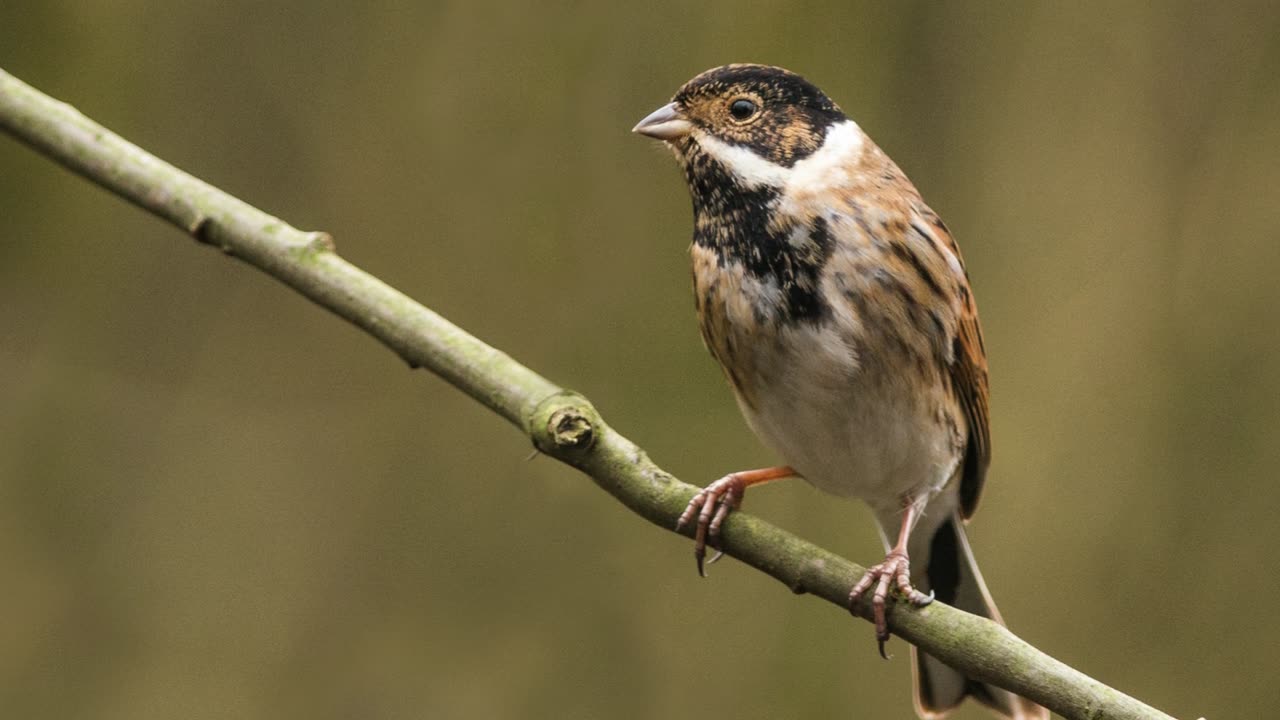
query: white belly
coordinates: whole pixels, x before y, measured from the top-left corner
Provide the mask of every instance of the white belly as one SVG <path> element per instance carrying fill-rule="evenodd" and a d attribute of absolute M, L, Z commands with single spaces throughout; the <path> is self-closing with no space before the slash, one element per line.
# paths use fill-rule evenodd
<path fill-rule="evenodd" d="M 760 438 L 818 489 L 837 495 L 862 499 L 881 515 L 897 514 L 906 500 L 939 492 L 952 476 L 960 462 L 965 429 L 950 427 L 944 416 L 942 395 L 936 384 L 921 383 L 913 368 L 885 369 L 886 363 L 863 362 L 857 348 L 828 325 L 821 327 L 805 324 L 783 330 L 791 336 L 752 348 L 755 372 L 751 379 L 749 399 L 739 395 L 739 404 L 748 423 Z"/>

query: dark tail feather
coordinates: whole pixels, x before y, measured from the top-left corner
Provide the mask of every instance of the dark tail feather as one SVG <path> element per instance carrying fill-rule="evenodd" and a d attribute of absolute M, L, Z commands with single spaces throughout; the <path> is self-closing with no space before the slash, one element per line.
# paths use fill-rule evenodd
<path fill-rule="evenodd" d="M 989 618 L 1004 624 L 991 598 L 972 555 L 961 521 L 954 513 L 936 532 L 931 539 L 921 538 L 918 542 L 928 546 L 910 550 L 911 558 L 927 559 L 925 574 L 913 580 L 922 591 L 932 590 L 940 601 L 971 613 Z M 1018 720 L 1048 720 L 1049 714 L 1045 708 L 997 687 L 968 678 L 929 655 L 919 652 L 913 646 L 912 653 L 916 711 L 921 717 L 927 719 L 942 718 L 967 697 L 972 697 L 1002 717 Z"/>

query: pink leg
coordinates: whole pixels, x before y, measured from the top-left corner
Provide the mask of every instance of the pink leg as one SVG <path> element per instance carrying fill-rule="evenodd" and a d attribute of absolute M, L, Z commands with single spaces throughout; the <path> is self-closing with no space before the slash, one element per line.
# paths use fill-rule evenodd
<path fill-rule="evenodd" d="M 873 617 L 880 654 L 887 659 L 883 646 L 889 637 L 885 608 L 891 584 L 895 586 L 908 601 L 917 606 L 925 606 L 934 600 L 931 592 L 928 596 L 911 586 L 907 542 L 916 518 L 922 508 L 912 502 L 904 511 L 903 520 L 896 543 L 881 563 L 869 568 L 850 592 L 848 604 L 851 612 L 855 613 L 864 593 L 875 584 L 875 590 L 872 596 Z"/>
<path fill-rule="evenodd" d="M 782 466 L 730 473 L 709 485 L 694 496 L 676 523 L 676 529 L 680 530 L 698 514 L 695 535 L 695 557 L 699 574 L 705 578 L 704 561 L 708 540 L 713 547 L 717 546 L 721 525 L 731 511 L 741 507 L 746 487 L 796 475 L 791 467 Z M 719 552 L 708 562 L 714 562 L 721 556 Z"/>

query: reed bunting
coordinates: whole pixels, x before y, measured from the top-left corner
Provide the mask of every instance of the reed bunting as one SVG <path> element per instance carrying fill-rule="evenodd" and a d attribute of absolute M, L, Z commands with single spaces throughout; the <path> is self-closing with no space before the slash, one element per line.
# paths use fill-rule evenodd
<path fill-rule="evenodd" d="M 851 579 L 850 608 L 856 609 L 869 593 L 880 651 L 888 637 L 884 602 L 893 589 L 918 606 L 937 598 L 962 609 L 1000 621 L 969 548 L 963 526 L 976 508 L 990 456 L 987 362 L 975 303 L 960 251 L 947 228 L 895 163 L 824 93 L 797 74 L 776 67 L 741 64 L 710 69 L 687 82 L 669 102 L 642 120 L 633 131 L 665 142 L 681 165 L 692 197 L 694 228 L 691 249 L 696 307 L 702 337 L 723 371 L 749 425 L 788 465 L 730 473 L 694 496 L 679 523 L 696 522 L 695 554 L 701 574 L 707 545 L 716 546 L 721 525 L 752 485 L 797 475 L 828 493 L 865 500 L 876 516 L 888 555 L 859 579 Z M 913 648 L 917 713 L 926 718 L 940 717 L 970 695 L 1006 718 L 1048 718 L 1047 710 L 1001 689 L 971 679 Z"/>

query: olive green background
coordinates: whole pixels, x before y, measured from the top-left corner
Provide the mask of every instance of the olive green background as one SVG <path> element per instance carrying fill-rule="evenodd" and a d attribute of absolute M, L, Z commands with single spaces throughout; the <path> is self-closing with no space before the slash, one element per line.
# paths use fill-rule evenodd
<path fill-rule="evenodd" d="M 1275 551 L 1280 501 L 1280 14 L 1271 3 L 618 3 L 423 3 L 354 10 L 341 3 L 8 2 L 0 4 L 0 66 L 154 153 L 301 228 L 331 231 L 344 256 L 558 382 L 588 394 L 612 423 L 683 480 L 703 484 L 725 472 L 775 462 L 750 435 L 697 335 L 688 282 L 689 199 L 671 157 L 628 129 L 697 71 L 733 60 L 784 64 L 821 85 L 899 162 L 960 239 L 980 302 L 993 374 L 994 468 L 971 534 L 988 580 L 1014 630 L 1053 655 L 1181 718 L 1264 718 L 1280 703 Z M 48 718 L 910 718 L 907 646 L 894 640 L 890 663 L 877 658 L 870 627 L 729 560 L 697 579 L 688 541 L 640 521 L 574 471 L 530 454 L 527 440 L 495 416 L 248 266 L 225 258 L 4 137 L 0 146 L 0 700 L 4 716 Z M 747 509 L 865 564 L 881 557 L 868 512 L 793 481 L 751 492 Z"/>

